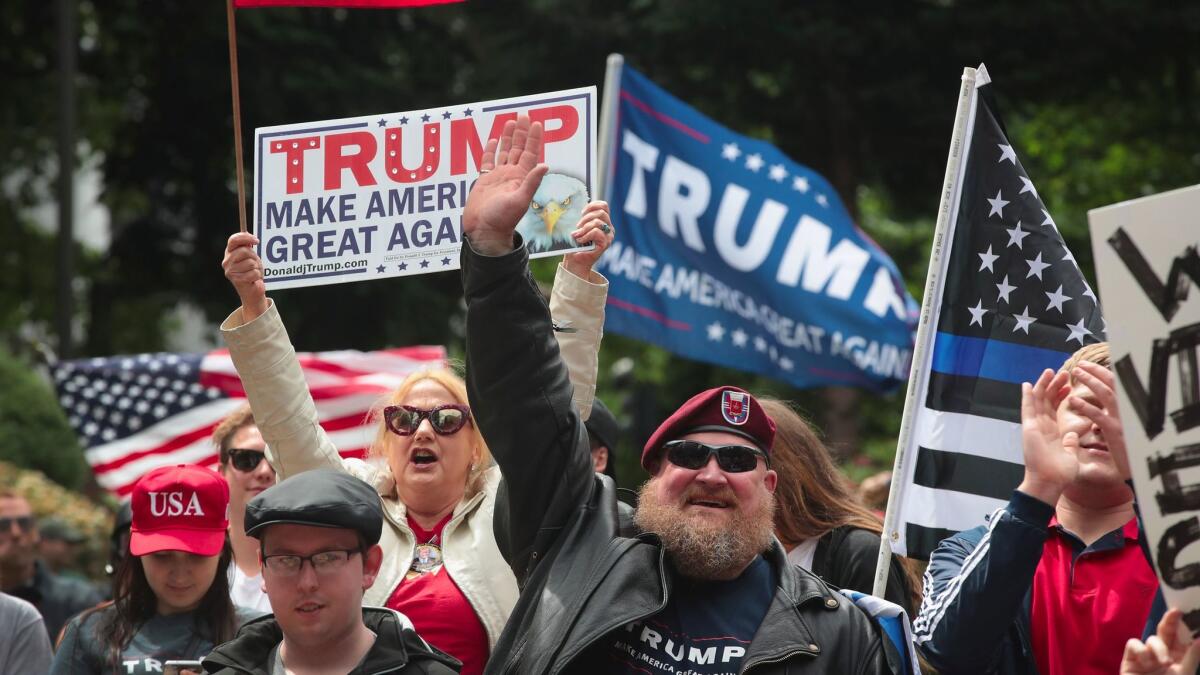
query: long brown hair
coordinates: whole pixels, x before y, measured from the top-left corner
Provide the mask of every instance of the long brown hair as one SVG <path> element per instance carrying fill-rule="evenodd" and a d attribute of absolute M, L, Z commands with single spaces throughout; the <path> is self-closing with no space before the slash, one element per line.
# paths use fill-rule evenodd
<path fill-rule="evenodd" d="M 86 611 L 78 622 L 81 629 L 90 614 L 104 611 L 111 606 L 96 628 L 98 640 L 108 648 L 110 664 L 115 672 L 120 670 L 121 654 L 144 624 L 157 613 L 157 599 L 146 576 L 141 557 L 127 554 L 113 578 L 114 600 Z M 206 638 L 216 646 L 233 638 L 238 627 L 235 607 L 230 597 L 228 570 L 232 555 L 230 543 L 227 535 L 220 553 L 214 579 L 194 612 L 196 635 Z"/>
<path fill-rule="evenodd" d="M 805 418 L 784 401 L 767 397 L 756 397 L 765 411 L 776 423 L 776 436 L 771 452 L 771 465 L 778 475 L 775 497 L 777 505 L 775 519 L 776 534 L 788 550 L 806 540 L 818 538 L 839 527 L 846 526 L 863 529 L 882 536 L 882 520 L 859 501 L 848 479 L 837 467 L 828 448 Z M 902 558 L 903 566 L 914 608 L 920 606 L 922 581 L 915 569 Z"/>

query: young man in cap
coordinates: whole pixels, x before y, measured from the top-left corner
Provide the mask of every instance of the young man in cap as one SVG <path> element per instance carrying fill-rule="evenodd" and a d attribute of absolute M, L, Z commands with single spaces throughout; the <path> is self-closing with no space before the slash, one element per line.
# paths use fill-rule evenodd
<path fill-rule="evenodd" d="M 383 519 L 382 505 L 375 489 L 351 475 L 324 468 L 301 473 L 262 492 L 245 506 L 245 532 L 261 541 L 262 579 L 275 614 L 246 624 L 233 640 L 215 649 L 203 662 L 209 673 L 266 675 L 319 673 L 326 674 L 351 673 L 441 674 L 458 673 L 458 662 L 428 645 L 417 635 L 407 617 L 386 608 L 362 607 L 363 592 L 373 584 L 382 562 L 382 548 L 378 545 Z"/>
<path fill-rule="evenodd" d="M 572 388 L 554 342 L 548 311 L 529 275 L 526 250 L 513 230 L 547 168 L 539 163 L 542 128 L 523 117 L 486 146 L 479 178 L 466 203 L 461 264 L 467 303 L 467 379 L 477 421 L 504 475 L 495 515 L 496 540 L 522 587 L 520 599 L 488 662 L 488 673 L 727 673 L 890 673 L 882 642 L 865 614 L 814 576 L 786 563 L 783 550 L 772 534 L 775 476 L 769 465 L 775 426 L 751 395 L 735 387 L 719 387 L 693 397 L 661 425 L 646 444 L 641 463 L 652 475 L 643 487 L 636 521 L 643 533 L 621 536 L 613 482 L 594 473 L 587 434 L 572 404 Z"/>

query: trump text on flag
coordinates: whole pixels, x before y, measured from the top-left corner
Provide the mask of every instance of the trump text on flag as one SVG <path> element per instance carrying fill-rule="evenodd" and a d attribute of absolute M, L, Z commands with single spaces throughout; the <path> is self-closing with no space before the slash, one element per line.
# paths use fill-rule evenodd
<path fill-rule="evenodd" d="M 834 189 L 820 174 L 793 161 L 768 143 L 736 134 L 705 117 L 626 66 L 621 75 L 620 110 L 610 152 L 614 168 L 607 196 L 618 224 L 616 241 L 597 265 L 611 280 L 606 329 L 662 345 L 683 356 L 770 375 L 800 386 L 848 384 L 886 391 L 907 377 L 911 349 L 910 309 L 916 311 L 893 262 L 854 224 Z"/>
<path fill-rule="evenodd" d="M 551 171 L 521 231 L 534 254 L 554 254 L 576 248 L 569 235 L 589 197 L 595 173 L 595 88 L 580 89 L 417 111 L 261 128 L 256 130 L 254 226 L 268 287 L 275 288 L 326 284 L 457 269 L 462 210 L 489 139 L 498 138 L 505 124 L 523 113 L 544 127 L 543 157 Z"/>

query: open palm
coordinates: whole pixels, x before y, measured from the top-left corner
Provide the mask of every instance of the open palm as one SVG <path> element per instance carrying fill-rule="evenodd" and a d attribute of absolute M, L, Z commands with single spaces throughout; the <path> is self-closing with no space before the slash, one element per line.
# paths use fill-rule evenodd
<path fill-rule="evenodd" d="M 1025 485 L 1032 481 L 1050 489 L 1049 504 L 1057 500 L 1058 493 L 1076 478 L 1079 470 L 1078 459 L 1064 447 L 1057 421 L 1056 402 L 1069 377 L 1065 372 L 1055 373 L 1047 368 L 1032 387 L 1027 383 L 1023 385 L 1021 413 L 1023 450 L 1026 474 Z"/>
<path fill-rule="evenodd" d="M 528 116 L 522 115 L 517 120 L 506 123 L 500 138 L 488 140 L 480 166 L 481 175 L 468 196 L 463 215 L 463 231 L 476 249 L 485 254 L 496 255 L 511 250 L 513 233 L 548 168 L 539 162 L 542 145 L 542 124 L 530 123 Z"/>

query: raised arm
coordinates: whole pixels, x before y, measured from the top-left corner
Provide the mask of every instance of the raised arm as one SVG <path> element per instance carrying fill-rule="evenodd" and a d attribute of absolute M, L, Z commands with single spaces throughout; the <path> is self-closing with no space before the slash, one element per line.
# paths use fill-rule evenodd
<path fill-rule="evenodd" d="M 567 254 L 557 269 L 549 305 L 562 360 L 566 364 L 574 390 L 574 401 L 582 419 L 586 420 L 590 414 L 595 394 L 598 366 L 598 352 L 603 333 L 604 312 L 608 284 L 605 278 L 592 269 L 596 261 L 611 244 L 614 235 L 607 203 L 600 201 L 593 201 L 587 205 L 572 236 L 578 244 L 595 244 L 593 249 Z"/>
<path fill-rule="evenodd" d="M 343 460 L 319 423 L 316 408 L 290 339 L 274 303 L 267 299 L 263 283 L 262 264 L 254 249 L 258 239 L 247 232 L 230 236 L 222 265 L 243 304 L 221 324 L 221 332 L 242 382 L 259 428 L 268 446 L 268 456 L 281 481 L 300 472 L 318 468 L 333 468 L 348 471 L 371 483 L 375 474 L 362 462 L 351 464 Z"/>
<path fill-rule="evenodd" d="M 462 274 L 467 304 L 467 385 L 476 420 L 504 476 L 496 504 L 495 531 L 499 546 L 521 584 L 553 545 L 565 524 L 589 498 L 594 482 L 585 430 L 572 402 L 572 387 L 552 332 L 550 313 L 528 271 L 528 258 L 523 245 L 515 235 L 515 227 L 547 168 L 537 163 L 541 142 L 541 126 L 524 117 L 506 126 L 500 140 L 488 143 L 482 166 L 483 174 L 468 197 L 463 222 Z"/>

